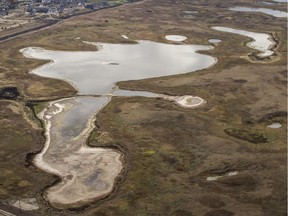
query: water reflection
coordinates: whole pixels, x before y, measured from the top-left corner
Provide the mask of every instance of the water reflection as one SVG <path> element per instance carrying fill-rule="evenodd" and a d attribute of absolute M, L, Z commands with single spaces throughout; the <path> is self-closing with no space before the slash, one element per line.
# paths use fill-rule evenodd
<path fill-rule="evenodd" d="M 267 126 L 269 128 L 277 129 L 282 127 L 283 126 L 279 123 L 273 123 Z"/>
<path fill-rule="evenodd" d="M 246 36 L 253 39 L 253 41 L 249 42 L 246 44 L 247 46 L 260 52 L 258 55 L 260 57 L 268 57 L 270 56 L 275 52 L 271 50 L 271 49 L 275 43 L 275 42 L 269 34 L 262 33 L 258 33 L 242 30 L 225 27 L 212 27 L 212 29 L 224 32 L 233 33 L 241 35 Z"/>
<path fill-rule="evenodd" d="M 272 9 L 264 8 L 258 8 L 242 7 L 234 7 L 229 9 L 233 11 L 248 12 L 259 12 L 263 13 L 276 17 L 287 17 L 288 15 L 288 13 L 286 12 Z"/>
<path fill-rule="evenodd" d="M 275 2 L 283 3 L 287 3 L 288 1 L 288 0 L 272 0 Z"/>
<path fill-rule="evenodd" d="M 34 73 L 41 76 L 61 79 L 70 81 L 78 88 L 79 94 L 88 94 L 101 95 L 109 93 L 113 87 L 115 82 L 129 80 L 133 80 L 172 75 L 200 70 L 206 68 L 214 63 L 215 59 L 211 56 L 195 53 L 200 50 L 209 50 L 213 47 L 197 45 L 180 45 L 166 44 L 149 41 L 139 41 L 139 44 L 119 44 L 97 43 L 95 44 L 102 48 L 98 51 L 73 52 L 61 51 L 55 51 L 36 48 L 27 48 L 20 50 L 26 57 L 53 60 L 53 63 L 45 65 L 35 70 Z"/>
<path fill-rule="evenodd" d="M 209 39 L 208 42 L 213 43 L 217 43 L 215 44 L 222 42 L 222 40 L 218 39 Z"/>
<path fill-rule="evenodd" d="M 187 38 L 186 36 L 176 35 L 166 35 L 165 38 L 170 41 L 179 42 L 185 41 Z"/>
<path fill-rule="evenodd" d="M 36 156 L 35 163 L 38 167 L 48 172 L 59 175 L 62 180 L 59 184 L 49 188 L 44 195 L 54 207 L 65 208 L 72 205 L 79 205 L 79 202 L 84 203 L 96 197 L 102 196 L 108 193 L 112 190 L 114 184 L 114 180 L 122 169 L 121 154 L 115 150 L 98 148 L 90 148 L 85 145 L 85 141 L 90 133 L 93 129 L 93 117 L 102 106 L 108 102 L 108 97 L 75 97 L 52 102 L 49 105 L 39 116 L 45 122 L 46 128 L 46 140 L 44 149 Z"/>

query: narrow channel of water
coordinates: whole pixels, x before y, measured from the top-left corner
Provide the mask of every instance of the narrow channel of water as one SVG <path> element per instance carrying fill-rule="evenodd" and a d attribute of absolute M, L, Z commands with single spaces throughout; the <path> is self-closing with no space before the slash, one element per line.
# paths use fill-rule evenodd
<path fill-rule="evenodd" d="M 237 34 L 245 36 L 251 38 L 253 41 L 246 43 L 247 46 L 251 48 L 260 52 L 258 55 L 258 56 L 263 58 L 268 57 L 274 54 L 274 52 L 272 49 L 272 48 L 276 43 L 271 36 L 271 35 L 264 33 L 257 33 L 243 30 L 226 27 L 225 27 L 215 26 L 217 27 L 212 27 L 212 29 L 219 31 Z"/>
<path fill-rule="evenodd" d="M 258 12 L 263 13 L 276 17 L 280 18 L 284 18 L 288 16 L 288 13 L 286 12 L 272 9 L 264 8 L 258 8 L 242 7 L 235 7 L 228 9 L 232 11 L 247 12 Z"/>
<path fill-rule="evenodd" d="M 270 5 L 274 5 L 276 3 L 272 2 L 259 2 L 258 4 Z"/>
<path fill-rule="evenodd" d="M 287 3 L 288 1 L 288 0 L 272 0 L 275 2 L 283 3 Z"/>
<path fill-rule="evenodd" d="M 164 44 L 148 41 L 139 41 L 139 43 L 131 45 L 99 43 L 90 43 L 102 48 L 98 51 L 90 52 L 79 52 L 55 51 L 38 48 L 26 48 L 21 50 L 24 56 L 30 58 L 51 60 L 51 62 L 32 71 L 34 73 L 41 76 L 61 79 L 69 82 L 78 89 L 79 97 L 69 98 L 51 102 L 39 115 L 46 125 L 46 143 L 40 154 L 37 155 L 34 161 L 35 165 L 46 171 L 60 176 L 62 181 L 45 191 L 44 196 L 48 202 L 57 208 L 77 207 L 86 204 L 99 197 L 105 196 L 112 191 L 115 179 L 122 170 L 121 154 L 113 149 L 94 148 L 86 146 L 86 139 L 94 127 L 95 116 L 99 110 L 105 106 L 113 96 L 125 96 L 160 97 L 174 102 L 180 106 L 187 108 L 194 108 L 206 103 L 202 98 L 189 96 L 175 97 L 155 94 L 150 92 L 128 91 L 115 88 L 115 82 L 123 80 L 139 79 L 184 73 L 203 69 L 212 65 L 217 61 L 213 57 L 197 53 L 198 50 L 207 50 L 213 48 L 209 46 Z M 79 96 L 85 95 L 100 95 L 100 97 L 88 96 Z"/>

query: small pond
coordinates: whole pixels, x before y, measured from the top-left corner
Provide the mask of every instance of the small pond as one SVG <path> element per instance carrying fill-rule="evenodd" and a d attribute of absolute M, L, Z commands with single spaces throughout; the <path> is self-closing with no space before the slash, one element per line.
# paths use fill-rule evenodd
<path fill-rule="evenodd" d="M 273 123 L 267 126 L 268 128 L 277 129 L 282 127 L 283 126 L 279 123 Z"/>
<path fill-rule="evenodd" d="M 184 10 L 183 13 L 188 14 L 197 14 L 199 12 L 195 10 Z"/>
<path fill-rule="evenodd" d="M 176 35 L 166 35 L 165 38 L 170 41 L 179 42 L 185 41 L 187 38 L 186 36 Z"/>
<path fill-rule="evenodd" d="M 209 39 L 208 42 L 215 44 L 222 42 L 222 40 L 218 39 Z"/>

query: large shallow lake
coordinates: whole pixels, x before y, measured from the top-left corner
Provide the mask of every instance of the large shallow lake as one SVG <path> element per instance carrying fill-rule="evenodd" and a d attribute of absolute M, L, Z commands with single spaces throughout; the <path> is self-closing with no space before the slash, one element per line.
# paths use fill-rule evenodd
<path fill-rule="evenodd" d="M 53 60 L 53 63 L 45 65 L 35 70 L 34 73 L 41 76 L 61 79 L 66 80 L 72 83 L 78 88 L 79 94 L 90 94 L 103 95 L 111 92 L 115 82 L 129 80 L 133 80 L 172 75 L 200 70 L 208 67 L 215 62 L 215 58 L 210 56 L 197 53 L 200 50 L 208 50 L 213 48 L 209 46 L 193 45 L 180 45 L 166 44 L 149 41 L 139 41 L 139 44 L 114 44 L 102 43 L 96 44 L 100 50 L 89 52 L 77 52 L 57 51 L 47 50 L 39 48 L 26 48 L 21 50 L 26 57 L 42 59 Z"/>

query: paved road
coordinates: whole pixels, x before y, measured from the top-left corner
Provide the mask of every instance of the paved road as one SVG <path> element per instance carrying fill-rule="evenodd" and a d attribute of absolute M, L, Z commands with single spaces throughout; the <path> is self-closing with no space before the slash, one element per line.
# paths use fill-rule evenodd
<path fill-rule="evenodd" d="M 62 21 L 55 21 L 49 24 L 44 25 L 29 29 L 22 31 L 17 32 L 9 35 L 7 35 L 0 37 L 0 43 L 11 40 L 12 39 L 16 38 L 20 36 L 34 33 L 39 31 L 46 30 L 50 28 L 56 26 L 54 25 L 59 24 L 65 20 L 60 20 Z"/>

